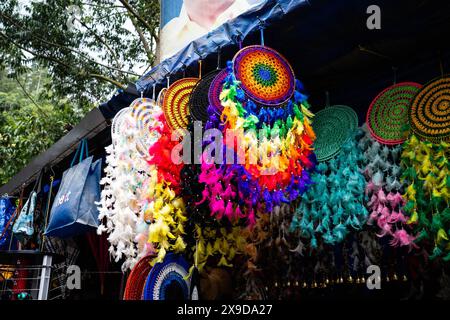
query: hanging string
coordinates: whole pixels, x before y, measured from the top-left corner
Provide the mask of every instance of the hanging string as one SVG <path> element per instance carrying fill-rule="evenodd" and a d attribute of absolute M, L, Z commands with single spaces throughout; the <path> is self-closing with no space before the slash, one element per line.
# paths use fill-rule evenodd
<path fill-rule="evenodd" d="M 196 241 L 195 252 L 194 266 L 197 267 L 198 267 L 198 240 Z"/>
<path fill-rule="evenodd" d="M 166 77 L 167 81 L 167 88 L 169 88 L 170 84 L 170 75 L 169 75 Z"/>
<path fill-rule="evenodd" d="M 443 64 L 441 51 L 438 52 L 439 56 L 439 60 L 440 68 L 441 77 L 444 78 L 444 69 Z"/>
<path fill-rule="evenodd" d="M 260 28 L 260 32 L 261 44 L 263 46 L 265 46 L 264 33 L 264 28 L 261 24 Z"/>
<path fill-rule="evenodd" d="M 48 218 L 50 209 L 50 203 L 52 194 L 52 190 L 54 177 L 52 176 L 50 176 L 50 186 L 49 190 L 47 203 L 46 208 L 46 214 L 44 224 L 44 229 L 42 233 L 42 238 L 41 247 L 40 251 L 42 252 L 43 250 L 44 242 L 46 237 L 45 236 L 45 231 L 47 227 L 48 222 Z"/>
<path fill-rule="evenodd" d="M 392 68 L 394 75 L 394 84 L 393 82 L 394 86 L 397 82 L 397 72 L 398 68 L 396 67 L 392 67 Z"/>
<path fill-rule="evenodd" d="M 202 61 L 200 58 L 199 63 L 199 79 L 203 78 L 202 77 Z"/>
<path fill-rule="evenodd" d="M 140 91 L 140 96 L 142 100 L 143 97 L 143 91 Z"/>
<path fill-rule="evenodd" d="M 156 94 L 156 83 L 153 83 L 152 99 L 153 100 L 155 100 Z"/>
<path fill-rule="evenodd" d="M 220 68 L 221 62 L 221 48 L 219 45 L 218 49 L 217 62 L 217 70 L 221 69 Z"/>

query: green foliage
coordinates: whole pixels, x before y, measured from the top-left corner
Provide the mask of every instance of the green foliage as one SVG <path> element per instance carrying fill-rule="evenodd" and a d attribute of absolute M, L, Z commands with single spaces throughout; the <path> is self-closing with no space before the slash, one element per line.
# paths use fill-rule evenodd
<path fill-rule="evenodd" d="M 24 167 L 32 158 L 45 150 L 65 134 L 70 127 L 78 123 L 81 118 L 88 110 L 88 104 L 81 108 L 75 107 L 66 99 L 57 99 L 50 97 L 45 90 L 45 86 L 49 81 L 48 75 L 40 70 L 33 70 L 32 74 L 24 75 L 17 80 L 6 77 L 4 72 L 0 73 L 0 185 L 6 183 L 10 178 Z M 25 88 L 28 97 L 18 83 Z"/>
<path fill-rule="evenodd" d="M 159 0 L 0 0 L 0 185 L 5 183 L 34 157 L 49 147 L 67 132 L 70 127 L 76 125 L 87 110 L 106 100 L 117 87 L 122 88 L 135 81 L 154 63 L 159 30 Z"/>
<path fill-rule="evenodd" d="M 18 75 L 28 72 L 31 65 L 36 63 L 49 70 L 52 80 L 47 85 L 47 89 L 62 97 L 70 96 L 74 102 L 83 103 L 87 101 L 95 102 L 104 101 L 116 87 L 124 87 L 129 83 L 134 82 L 155 60 L 155 50 L 158 39 L 159 17 L 159 0 L 153 0 L 38 0 L 34 1 L 2 0 L 0 4 L 0 67 L 6 68 L 10 74 Z"/>

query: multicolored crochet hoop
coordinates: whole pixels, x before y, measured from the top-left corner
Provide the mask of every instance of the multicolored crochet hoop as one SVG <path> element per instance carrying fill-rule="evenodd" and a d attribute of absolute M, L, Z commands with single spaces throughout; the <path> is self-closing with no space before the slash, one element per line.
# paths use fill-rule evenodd
<path fill-rule="evenodd" d="M 216 77 L 221 71 L 219 70 L 215 70 L 210 72 L 201 78 L 198 82 L 194 88 L 190 97 L 189 103 L 189 107 L 191 118 L 195 121 L 200 121 L 204 122 L 208 121 L 209 117 L 207 111 L 209 104 L 209 97 L 208 97 L 211 84 Z"/>
<path fill-rule="evenodd" d="M 326 161 L 336 156 L 339 152 L 343 144 L 349 139 L 351 132 L 358 127 L 358 118 L 356 112 L 350 107 L 342 105 L 333 105 L 317 112 L 313 119 L 312 125 L 313 129 L 316 134 L 316 140 L 314 143 L 314 152 L 319 162 Z"/>
<path fill-rule="evenodd" d="M 164 98 L 166 93 L 167 93 L 167 88 L 163 88 L 159 93 L 156 101 L 158 106 L 162 109 L 161 110 L 163 109 Z"/>
<path fill-rule="evenodd" d="M 145 286 L 143 296 L 144 300 L 178 300 L 182 299 L 186 300 L 189 299 L 190 287 L 190 279 L 185 280 L 186 277 L 187 279 L 189 266 L 185 259 L 180 255 L 169 253 L 165 257 L 163 262 L 155 264 L 148 276 Z"/>
<path fill-rule="evenodd" d="M 227 72 L 226 69 L 222 69 L 216 76 L 212 81 L 209 90 L 208 98 L 210 104 L 218 115 L 221 115 L 223 110 L 223 106 L 221 104 L 220 95 L 222 91 L 225 80 L 227 76 Z"/>
<path fill-rule="evenodd" d="M 404 131 L 404 126 L 408 124 L 409 118 L 409 111 L 411 102 L 419 91 L 422 85 L 412 82 L 403 82 L 391 86 L 382 91 L 372 102 L 367 113 L 366 122 L 369 130 L 373 138 L 379 142 L 384 144 L 391 145 L 401 144 L 407 139 L 407 135 Z"/>
<path fill-rule="evenodd" d="M 421 139 L 437 143 L 441 141 L 450 142 L 450 76 L 435 79 L 423 86 L 423 87 L 414 98 L 411 105 L 409 116 L 412 131 Z"/>
<path fill-rule="evenodd" d="M 268 47 L 257 45 L 242 48 L 236 55 L 233 60 L 234 73 L 236 77 L 241 83 L 241 87 L 251 99 L 263 105 L 270 106 L 277 106 L 286 102 L 292 97 L 295 89 L 295 76 L 292 68 L 286 59 L 276 51 Z"/>
<path fill-rule="evenodd" d="M 125 300 L 142 300 L 143 291 L 147 278 L 152 268 L 150 264 L 152 257 L 147 256 L 140 259 L 137 264 L 133 267 L 127 280 L 123 298 Z"/>
<path fill-rule="evenodd" d="M 172 84 L 167 90 L 164 96 L 163 105 L 163 109 L 165 116 L 167 122 L 170 128 L 174 130 L 184 128 L 186 128 L 189 122 L 189 106 L 188 108 L 189 99 L 193 89 L 199 80 L 198 78 L 185 78 L 177 81 Z"/>
<path fill-rule="evenodd" d="M 154 143 L 155 138 L 155 134 L 151 132 L 151 128 L 155 126 L 156 122 L 154 116 L 155 112 L 160 109 L 156 102 L 152 99 L 146 98 L 139 98 L 134 100 L 130 106 L 131 110 L 131 116 L 135 119 L 136 123 L 137 132 L 136 141 L 136 146 L 138 151 L 143 158 L 148 158 L 148 150 L 150 146 Z"/>

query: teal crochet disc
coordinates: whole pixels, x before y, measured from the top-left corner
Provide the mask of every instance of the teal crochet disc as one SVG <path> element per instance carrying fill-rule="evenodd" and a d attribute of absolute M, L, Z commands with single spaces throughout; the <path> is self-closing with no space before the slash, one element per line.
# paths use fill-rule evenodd
<path fill-rule="evenodd" d="M 316 135 L 316 140 L 314 143 L 314 151 L 319 162 L 326 161 L 336 156 L 340 151 L 342 146 L 348 139 L 352 131 L 358 127 L 358 118 L 356 112 L 350 107 L 342 105 L 333 105 L 317 112 L 313 119 L 312 125 Z"/>

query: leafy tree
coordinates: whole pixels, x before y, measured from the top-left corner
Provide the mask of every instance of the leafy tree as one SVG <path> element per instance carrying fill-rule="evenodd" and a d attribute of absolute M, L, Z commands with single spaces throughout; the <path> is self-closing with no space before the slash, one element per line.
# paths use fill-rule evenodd
<path fill-rule="evenodd" d="M 17 0 L 2 0 L 0 4 L 0 67 L 6 68 L 9 74 L 16 76 L 28 71 L 33 62 L 48 69 L 52 80 L 47 83 L 47 89 L 62 97 L 70 96 L 73 100 L 82 103 L 86 101 L 97 102 L 103 100 L 115 87 L 124 88 L 128 83 L 133 82 L 155 62 L 155 49 L 158 41 L 159 21 L 159 0 L 37 0 L 33 1 Z"/>
<path fill-rule="evenodd" d="M 31 69 L 31 72 L 18 78 L 7 78 L 5 72 L 0 72 L 0 185 L 5 183 L 34 157 L 49 147 L 66 133 L 72 126 L 76 124 L 90 107 L 88 104 L 81 108 L 73 105 L 69 99 L 62 99 L 52 95 L 45 88 L 50 81 L 49 76 L 46 72 L 40 69 Z"/>

